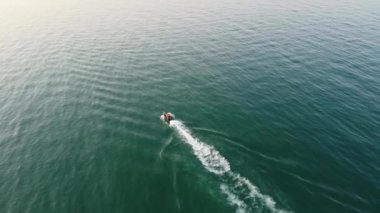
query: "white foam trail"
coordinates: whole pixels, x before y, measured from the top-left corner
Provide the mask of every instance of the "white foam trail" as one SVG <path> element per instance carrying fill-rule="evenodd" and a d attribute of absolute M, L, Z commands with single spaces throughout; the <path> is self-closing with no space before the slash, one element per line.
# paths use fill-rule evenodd
<path fill-rule="evenodd" d="M 201 162 L 205 168 L 209 171 L 219 175 L 223 174 L 230 171 L 230 167 L 229 163 L 215 148 L 200 141 L 196 138 L 192 136 L 189 129 L 181 122 L 177 120 L 170 121 L 170 126 L 174 128 L 177 132 L 184 140 L 188 144 L 190 145 L 194 153 Z"/>
<path fill-rule="evenodd" d="M 227 199 L 232 206 L 236 206 L 237 207 L 236 212 L 239 213 L 243 213 L 247 212 L 248 207 L 246 205 L 244 202 L 245 201 L 240 200 L 238 196 L 233 193 L 226 184 L 221 184 L 220 188 L 223 193 L 227 195 Z"/>
<path fill-rule="evenodd" d="M 231 179 L 232 183 L 232 187 L 231 192 L 235 192 L 237 194 L 239 193 L 245 196 L 246 196 L 244 200 L 246 200 L 253 205 L 251 206 L 256 206 L 256 208 L 262 208 L 262 206 L 270 210 L 270 212 L 282 213 L 286 212 L 286 211 L 279 209 L 276 208 L 276 204 L 274 200 L 269 196 L 261 193 L 258 188 L 247 179 L 248 178 L 243 177 L 239 174 L 238 174 L 231 172 L 229 175 Z M 259 202 L 256 201 L 258 200 Z"/>
<path fill-rule="evenodd" d="M 193 151 L 196 156 L 207 170 L 221 177 L 226 183 L 220 186 L 222 192 L 227 195 L 227 199 L 231 205 L 237 207 L 236 212 L 241 213 L 245 212 L 258 211 L 282 212 L 286 212 L 276 208 L 276 202 L 269 196 L 262 194 L 255 185 L 254 185 L 246 178 L 236 173 L 232 172 L 228 161 L 212 146 L 204 143 L 195 137 L 193 137 L 190 130 L 180 121 L 176 120 L 172 120 L 170 123 L 170 127 L 174 128 L 184 142 L 190 145 Z"/>

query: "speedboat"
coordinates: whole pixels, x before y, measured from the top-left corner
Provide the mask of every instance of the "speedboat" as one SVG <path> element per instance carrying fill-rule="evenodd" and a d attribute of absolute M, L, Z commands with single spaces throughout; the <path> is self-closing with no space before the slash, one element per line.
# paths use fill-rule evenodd
<path fill-rule="evenodd" d="M 169 112 L 162 112 L 164 113 L 160 116 L 161 120 L 165 121 L 167 124 L 170 124 L 170 122 L 172 119 L 173 121 L 175 117 L 173 116 L 175 115 Z"/>

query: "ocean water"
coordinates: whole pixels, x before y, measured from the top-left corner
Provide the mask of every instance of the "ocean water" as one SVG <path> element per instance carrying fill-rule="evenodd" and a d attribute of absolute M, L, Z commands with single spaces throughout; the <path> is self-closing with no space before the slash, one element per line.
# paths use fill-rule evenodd
<path fill-rule="evenodd" d="M 78 1 L 16 0 L 0 1 L 0 212 L 8 213 L 45 212 L 53 213 L 66 212 L 134 212 L 208 212 L 380 212 L 380 0 L 287 0 L 229 0 L 142 0 Z M 163 111 L 171 111 L 177 118 L 168 126 L 159 118 Z"/>

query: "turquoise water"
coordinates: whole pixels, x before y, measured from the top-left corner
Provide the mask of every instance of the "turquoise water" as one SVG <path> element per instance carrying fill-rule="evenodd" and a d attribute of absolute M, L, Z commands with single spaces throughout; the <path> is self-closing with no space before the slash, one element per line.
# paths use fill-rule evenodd
<path fill-rule="evenodd" d="M 269 212 L 380 212 L 380 2 L 368 0 L 359 1 L 349 0 L 324 1 L 320 0 L 260 0 L 254 1 L 200 0 L 180 1 L 175 0 L 155 1 L 151 0 L 71 1 L 17 0 L 0 4 L 0 212 Z M 176 114 L 176 120 L 168 126 L 158 118 L 164 110 Z"/>

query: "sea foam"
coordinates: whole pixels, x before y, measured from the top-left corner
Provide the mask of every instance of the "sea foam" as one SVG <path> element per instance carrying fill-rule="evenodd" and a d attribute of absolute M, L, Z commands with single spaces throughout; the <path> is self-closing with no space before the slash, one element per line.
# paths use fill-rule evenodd
<path fill-rule="evenodd" d="M 193 136 L 189 128 L 187 128 L 180 120 L 170 120 L 170 126 L 174 129 L 184 142 L 188 144 L 192 148 L 193 152 L 200 161 L 206 170 L 213 173 L 219 177 L 221 181 L 220 189 L 223 194 L 225 194 L 230 205 L 236 208 L 236 212 L 242 213 L 245 212 L 259 212 L 263 211 L 268 212 L 286 212 L 276 208 L 276 202 L 269 196 L 261 193 L 258 188 L 247 179 L 239 174 L 232 171 L 231 170 L 230 164 L 225 157 L 220 154 L 214 147 L 205 143 Z"/>

